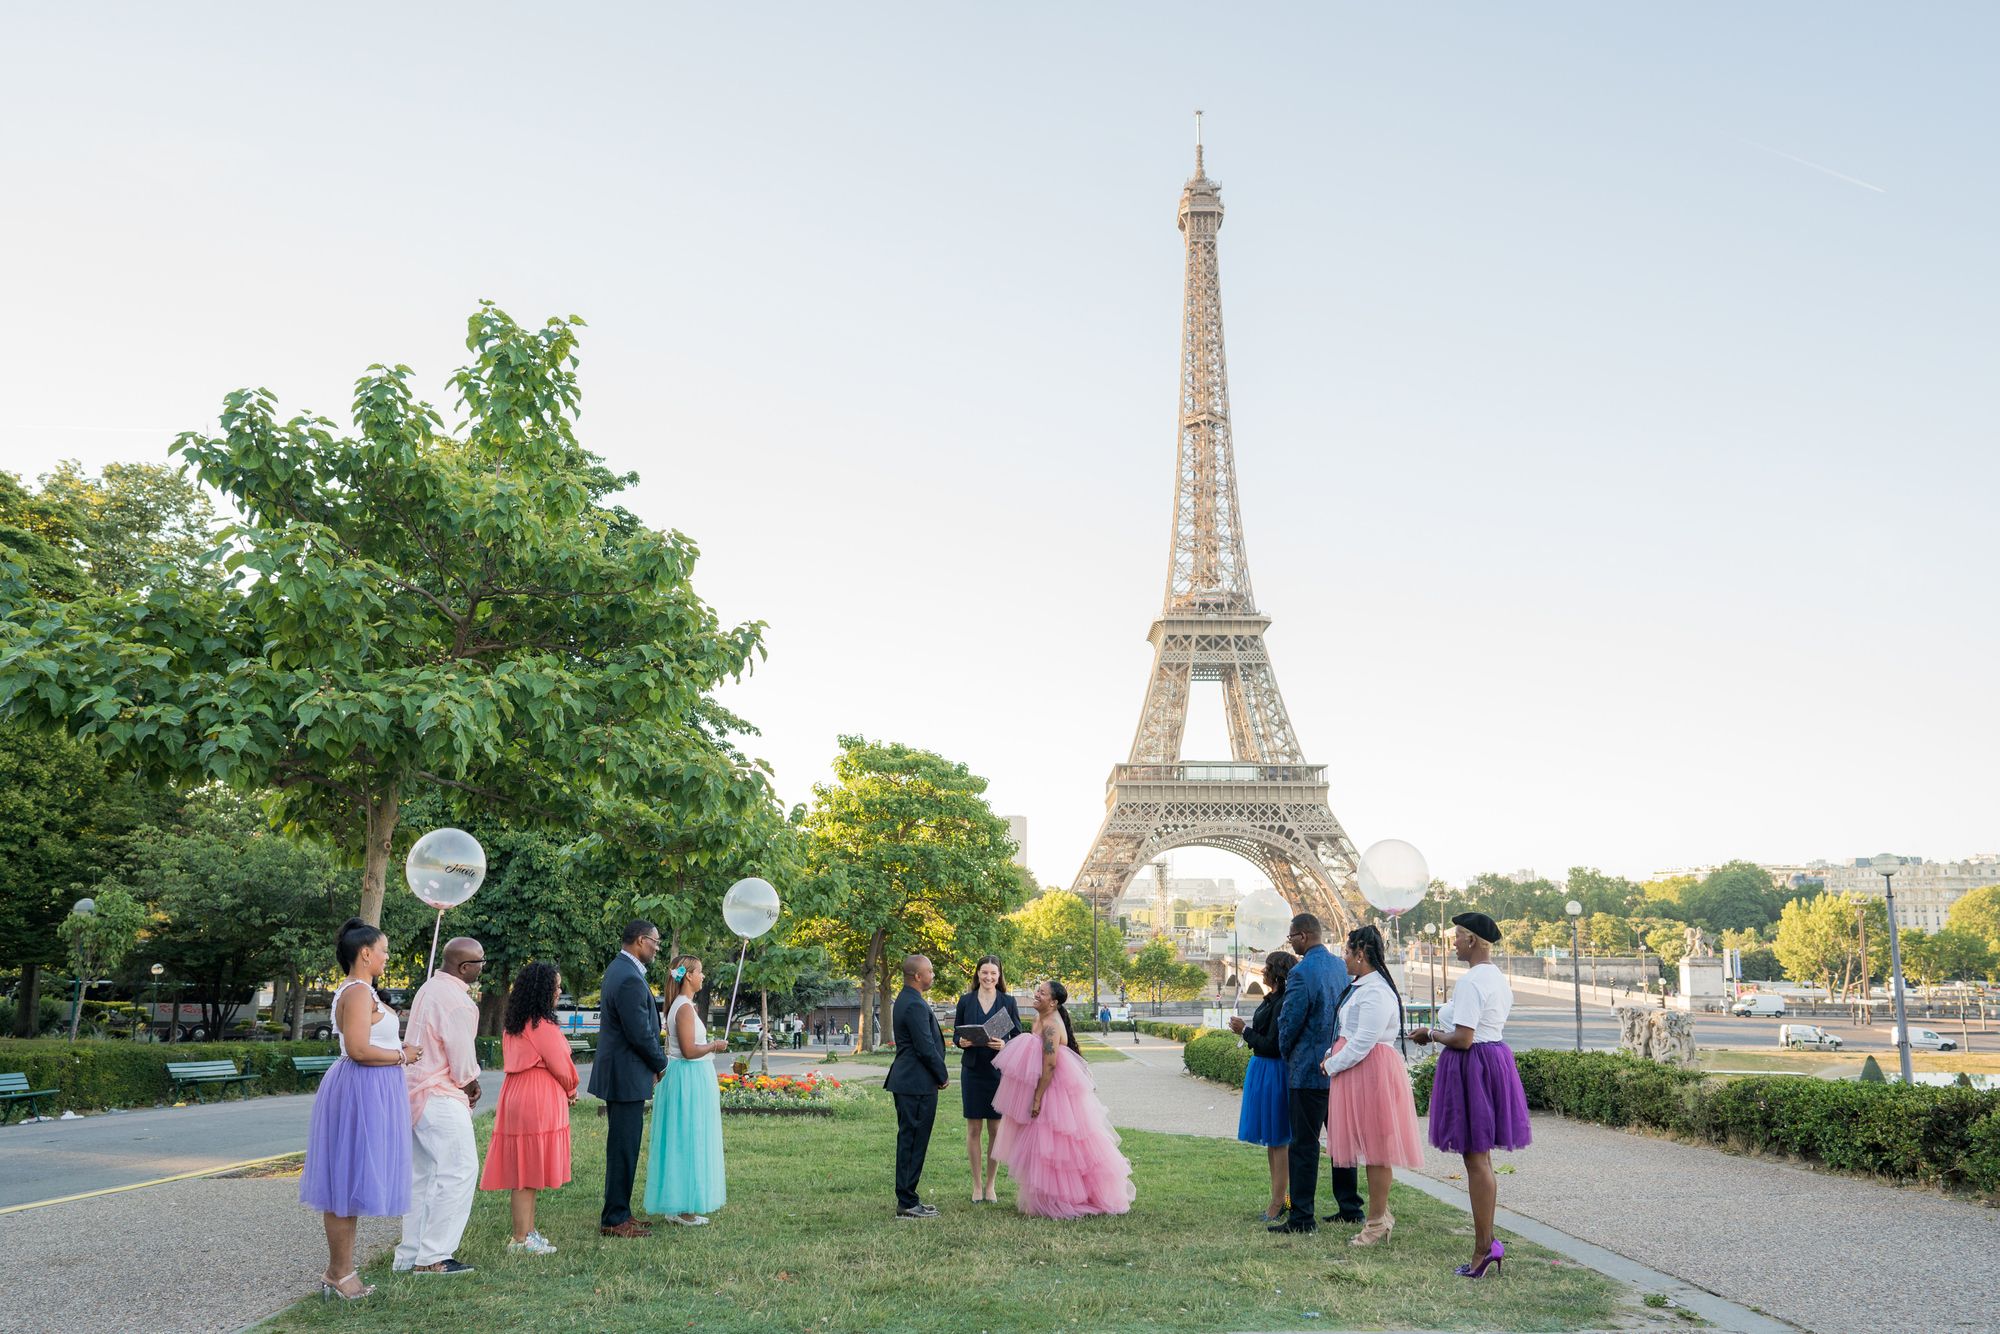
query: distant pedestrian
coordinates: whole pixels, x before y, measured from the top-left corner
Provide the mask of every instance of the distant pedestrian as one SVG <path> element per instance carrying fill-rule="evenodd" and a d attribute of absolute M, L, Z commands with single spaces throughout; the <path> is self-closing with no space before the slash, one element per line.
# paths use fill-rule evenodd
<path fill-rule="evenodd" d="M 1238 1141 L 1266 1147 L 1272 1195 L 1262 1218 L 1267 1225 L 1282 1222 L 1289 1195 L 1289 1149 L 1292 1138 L 1287 1070 L 1278 1042 L 1277 1023 L 1289 975 L 1297 959 L 1287 951 L 1274 951 L 1264 957 L 1264 980 L 1267 992 L 1247 1026 L 1240 1017 L 1231 1017 L 1229 1024 L 1251 1050 L 1239 1110 Z"/>
<path fill-rule="evenodd" d="M 1440 1010 L 1436 1027 L 1414 1029 L 1410 1038 L 1421 1045 L 1436 1040 L 1441 1046 L 1430 1099 L 1430 1142 L 1436 1149 L 1461 1154 L 1475 1227 L 1472 1263 L 1456 1267 L 1460 1277 L 1481 1278 L 1490 1265 L 1497 1271 L 1504 1257 L 1504 1245 L 1493 1235 L 1498 1183 L 1491 1162 L 1492 1149 L 1518 1150 L 1531 1142 L 1528 1108 L 1513 1053 L 1502 1039 L 1513 998 L 1504 974 L 1490 962 L 1491 945 L 1501 939 L 1498 925 L 1485 913 L 1469 912 L 1454 917 L 1453 953 L 1470 967 Z"/>
<path fill-rule="evenodd" d="M 1395 1221 L 1388 1209 L 1394 1167 L 1420 1170 L 1424 1152 L 1408 1073 L 1399 1048 L 1403 1035 L 1401 998 L 1387 967 L 1380 930 L 1370 924 L 1348 933 L 1344 963 L 1354 980 L 1339 1008 L 1339 1036 L 1323 1066 L 1330 1079 L 1328 1133 L 1329 1160 L 1340 1168 L 1365 1164 L 1368 1189 L 1367 1217 L 1362 1231 L 1349 1240 L 1352 1246 L 1369 1246 L 1388 1240 Z"/>
<path fill-rule="evenodd" d="M 520 970 L 507 999 L 501 1046 L 505 1074 L 480 1189 L 509 1190 L 512 1231 L 508 1252 L 547 1256 L 558 1250 L 536 1228 L 537 1191 L 563 1186 L 572 1179 L 570 1109 L 579 1094 L 579 1075 L 566 1037 L 562 1034 L 554 1007 L 561 976 L 552 965 L 535 961 Z"/>
<path fill-rule="evenodd" d="M 1101 1035 L 1108 1036 L 1112 1017 L 1111 1012 L 1108 1006 L 1101 1006 L 1098 1015 Z"/>
<path fill-rule="evenodd" d="M 407 1094 L 401 1068 L 423 1054 L 417 1046 L 400 1044 L 398 1016 L 380 998 L 374 985 L 386 965 L 388 950 L 385 933 L 359 918 L 350 918 L 336 936 L 336 958 L 345 975 L 330 1004 L 341 1055 L 322 1080 L 312 1105 L 299 1197 L 304 1205 L 322 1211 L 330 1261 L 322 1276 L 322 1295 L 356 1301 L 375 1290 L 359 1281 L 354 1258 L 357 1217 L 399 1217 L 410 1211 L 412 1135 Z"/>
<path fill-rule="evenodd" d="M 600 1034 L 588 1091 L 605 1102 L 607 1128 L 604 1201 L 600 1221 L 600 1234 L 629 1239 L 651 1236 L 651 1229 L 631 1215 L 631 1197 L 640 1153 L 647 1102 L 668 1066 L 660 1041 L 660 1014 L 646 971 L 659 952 L 660 932 L 650 921 L 635 919 L 624 927 L 621 952 L 607 966 L 601 983 Z"/>
<path fill-rule="evenodd" d="M 670 972 L 670 1002 L 666 1017 L 667 1073 L 656 1088 L 645 1202 L 647 1210 L 683 1225 L 701 1226 L 727 1201 L 719 1090 L 711 1054 L 728 1051 L 727 1040 L 709 1041 L 693 1000 L 704 984 L 703 963 L 697 956 L 677 956 Z"/>
<path fill-rule="evenodd" d="M 481 1095 L 475 1043 L 480 1011 L 469 990 L 485 966 L 484 947 L 472 938 L 453 938 L 444 947 L 439 970 L 419 988 L 410 1008 L 408 1037 L 424 1054 L 405 1069 L 411 1119 L 414 1127 L 412 1201 L 392 1263 L 394 1271 L 445 1274 L 472 1272 L 454 1255 L 472 1208 L 479 1168 L 471 1111 Z"/>

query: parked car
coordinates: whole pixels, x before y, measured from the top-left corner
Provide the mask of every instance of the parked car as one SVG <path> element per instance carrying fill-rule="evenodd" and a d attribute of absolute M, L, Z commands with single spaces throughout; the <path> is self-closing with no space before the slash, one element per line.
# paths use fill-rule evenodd
<path fill-rule="evenodd" d="M 749 1016 L 739 1019 L 736 1026 L 738 1031 L 749 1034 L 758 1034 L 762 1032 L 762 1019 L 758 1016 Z"/>
<path fill-rule="evenodd" d="M 1779 1045 L 1792 1049 L 1817 1049 L 1837 1051 L 1842 1048 L 1842 1039 L 1819 1026 L 1806 1024 L 1786 1024 L 1779 1027 Z"/>
<path fill-rule="evenodd" d="M 1957 1049 L 1957 1041 L 1927 1028 L 1911 1026 L 1909 1030 L 1908 1045 L 1913 1049 L 1921 1050 L 1950 1051 Z M 1892 1028 L 1891 1037 L 1892 1044 L 1900 1047 L 1902 1043 L 1900 1031 Z"/>
<path fill-rule="evenodd" d="M 1738 1017 L 1777 1017 L 1786 1014 L 1785 997 L 1774 993 L 1754 993 L 1743 997 L 1730 1007 L 1730 1013 Z"/>

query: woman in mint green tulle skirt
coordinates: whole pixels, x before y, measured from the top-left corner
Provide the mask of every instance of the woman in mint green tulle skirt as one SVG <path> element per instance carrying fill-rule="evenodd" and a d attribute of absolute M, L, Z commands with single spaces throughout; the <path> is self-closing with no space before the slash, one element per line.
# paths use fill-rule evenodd
<path fill-rule="evenodd" d="M 692 1000 L 703 984 L 703 962 L 694 956 L 678 956 L 671 970 L 675 990 L 665 1019 L 668 1066 L 654 1093 L 651 1139 L 644 1197 L 645 1209 L 680 1225 L 699 1226 L 709 1223 L 708 1215 L 724 1205 L 726 1197 L 719 1086 L 709 1055 L 727 1050 L 727 1041 L 710 1042 Z"/>

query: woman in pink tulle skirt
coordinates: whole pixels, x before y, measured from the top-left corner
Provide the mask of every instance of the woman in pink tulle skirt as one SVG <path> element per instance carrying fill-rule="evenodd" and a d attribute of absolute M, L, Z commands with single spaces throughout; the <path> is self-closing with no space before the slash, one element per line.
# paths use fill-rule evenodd
<path fill-rule="evenodd" d="M 1129 1163 L 1119 1151 L 1119 1138 L 1094 1090 L 1094 1082 L 1079 1052 L 1066 1006 L 1067 994 L 1061 983 L 1048 980 L 1035 987 L 1033 1031 L 1011 1039 L 993 1060 L 1001 1082 L 992 1104 L 1003 1119 L 993 1153 L 1017 1184 L 1017 1206 L 1023 1214 L 1054 1218 L 1127 1213 L 1136 1195 Z"/>
<path fill-rule="evenodd" d="M 1401 1001 L 1386 964 L 1381 934 L 1372 924 L 1348 934 L 1345 964 L 1355 981 L 1339 1004 L 1337 1032 L 1340 1036 L 1322 1064 L 1330 1079 L 1327 1136 L 1329 1159 L 1336 1166 L 1365 1166 L 1368 1189 L 1368 1210 L 1364 1228 L 1349 1241 L 1352 1246 L 1369 1246 L 1388 1240 L 1395 1222 L 1387 1207 L 1394 1167 L 1419 1169 L 1424 1159 L 1410 1079 L 1399 1048 L 1403 1034 Z"/>

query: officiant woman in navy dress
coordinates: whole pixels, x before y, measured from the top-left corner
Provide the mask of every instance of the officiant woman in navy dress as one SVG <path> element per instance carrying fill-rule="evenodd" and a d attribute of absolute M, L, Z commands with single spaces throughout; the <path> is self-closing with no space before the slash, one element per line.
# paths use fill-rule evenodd
<path fill-rule="evenodd" d="M 981 957 L 975 969 L 975 988 L 958 998 L 954 1027 L 983 1025 L 1003 1012 L 1012 1022 L 1000 1037 L 983 1042 L 955 1035 L 955 1041 L 962 1051 L 960 1088 L 967 1127 L 967 1150 L 974 1186 L 973 1203 L 997 1202 L 997 1165 L 993 1156 L 993 1145 L 1002 1122 L 993 1104 L 1001 1079 L 992 1062 L 1006 1039 L 1021 1033 L 1018 1007 L 1006 990 L 1000 959 L 991 954 Z M 982 1156 L 981 1141 L 982 1125 L 986 1132 L 986 1148 Z"/>

